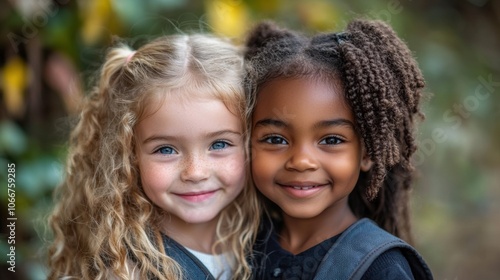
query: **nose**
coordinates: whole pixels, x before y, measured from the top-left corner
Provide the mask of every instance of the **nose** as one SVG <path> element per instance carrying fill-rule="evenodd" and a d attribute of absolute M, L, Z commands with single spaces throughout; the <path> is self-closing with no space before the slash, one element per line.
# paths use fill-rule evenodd
<path fill-rule="evenodd" d="M 182 168 L 181 176 L 181 180 L 185 182 L 199 182 L 205 180 L 209 177 L 210 172 L 209 168 L 209 164 L 206 158 L 202 155 L 190 155 L 185 158 Z"/>
<path fill-rule="evenodd" d="M 290 170 L 301 172 L 308 171 L 313 171 L 319 169 L 319 163 L 311 149 L 305 145 L 299 145 L 291 149 L 291 153 L 288 159 L 285 164 L 285 169 Z"/>

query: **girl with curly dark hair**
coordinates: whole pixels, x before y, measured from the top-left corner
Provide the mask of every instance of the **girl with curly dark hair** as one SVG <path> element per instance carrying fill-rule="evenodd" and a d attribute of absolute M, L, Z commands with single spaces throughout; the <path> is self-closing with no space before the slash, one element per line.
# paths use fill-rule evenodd
<path fill-rule="evenodd" d="M 253 180 L 266 203 L 266 216 L 270 218 L 265 222 L 255 249 L 256 279 L 432 279 L 431 272 L 417 251 L 409 245 L 411 241 L 408 201 L 414 169 L 410 160 L 417 148 L 414 136 L 414 122 L 423 116 L 419 108 L 425 81 L 410 51 L 387 24 L 379 21 L 356 20 L 347 25 L 345 32 L 324 34 L 309 37 L 281 28 L 270 22 L 261 23 L 252 30 L 247 41 L 246 61 L 247 69 L 245 84 L 250 106 L 249 110 Z"/>

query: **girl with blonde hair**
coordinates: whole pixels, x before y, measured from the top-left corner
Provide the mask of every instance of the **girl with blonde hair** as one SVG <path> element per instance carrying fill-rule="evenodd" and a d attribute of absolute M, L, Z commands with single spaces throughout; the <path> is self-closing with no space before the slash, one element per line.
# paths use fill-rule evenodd
<path fill-rule="evenodd" d="M 65 278 L 86 279 L 250 279 L 251 270 L 247 260 L 259 222 L 257 201 L 254 189 L 248 184 L 247 143 L 245 112 L 246 104 L 242 83 L 243 59 L 238 48 L 223 39 L 207 35 L 175 35 L 159 38 L 134 51 L 124 45 L 111 49 L 102 68 L 99 81 L 84 103 L 79 120 L 71 135 L 66 177 L 55 193 L 56 205 L 49 220 L 55 238 L 49 248 L 49 279 Z"/>

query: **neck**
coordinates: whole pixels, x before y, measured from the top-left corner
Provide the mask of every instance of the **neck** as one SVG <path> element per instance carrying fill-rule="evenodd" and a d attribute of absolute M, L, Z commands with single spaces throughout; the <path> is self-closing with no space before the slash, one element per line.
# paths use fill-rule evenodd
<path fill-rule="evenodd" d="M 162 231 L 168 236 L 180 244 L 190 249 L 208 254 L 221 253 L 219 252 L 213 252 L 213 246 L 216 241 L 216 229 L 218 218 L 217 217 L 210 221 L 202 223 L 188 223 L 172 215 L 166 214 L 166 216 Z"/>
<path fill-rule="evenodd" d="M 320 214 L 314 217 L 304 219 L 300 218 L 296 218 L 289 216 L 284 213 L 283 218 L 284 226 L 280 234 L 280 243 L 282 248 L 294 254 L 300 253 L 342 232 L 356 221 L 357 219 L 349 207 L 346 200 L 346 204 L 339 207 L 333 206 L 325 210 Z"/>

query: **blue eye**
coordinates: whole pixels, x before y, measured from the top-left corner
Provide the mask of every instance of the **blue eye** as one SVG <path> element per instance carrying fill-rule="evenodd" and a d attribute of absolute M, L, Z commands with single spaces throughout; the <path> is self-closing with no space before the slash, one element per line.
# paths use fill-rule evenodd
<path fill-rule="evenodd" d="M 210 150 L 219 150 L 227 148 L 227 147 L 231 145 L 230 144 L 224 141 L 217 141 L 215 142 L 211 145 Z"/>
<path fill-rule="evenodd" d="M 173 154 L 176 154 L 177 153 L 172 147 L 166 146 L 165 147 L 161 147 L 154 152 L 167 155 Z"/>
<path fill-rule="evenodd" d="M 322 139 L 319 144 L 328 145 L 336 145 L 340 144 L 344 142 L 341 138 L 333 136 L 329 136 Z"/>
<path fill-rule="evenodd" d="M 270 137 L 266 137 L 261 141 L 269 144 L 278 145 L 287 145 L 288 143 L 283 137 L 277 136 L 268 136 Z"/>

